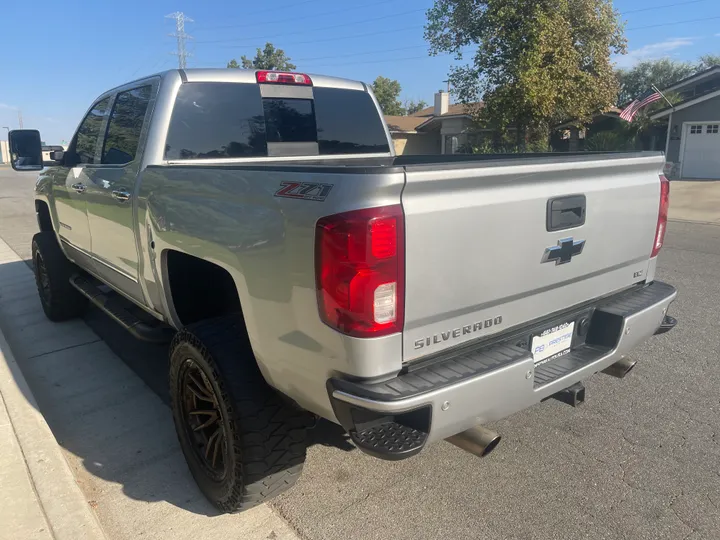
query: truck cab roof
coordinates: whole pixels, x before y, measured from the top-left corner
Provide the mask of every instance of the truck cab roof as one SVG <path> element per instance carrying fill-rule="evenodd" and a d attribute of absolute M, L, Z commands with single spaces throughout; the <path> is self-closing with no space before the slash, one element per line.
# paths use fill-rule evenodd
<path fill-rule="evenodd" d="M 224 68 L 192 68 L 188 69 L 172 69 L 142 77 L 118 86 L 104 93 L 110 93 L 122 87 L 154 77 L 164 78 L 171 74 L 179 73 L 184 82 L 223 82 L 246 83 L 257 83 L 256 74 L 259 70 Z M 362 82 L 354 80 L 310 73 L 306 73 L 312 81 L 313 86 L 367 91 L 367 86 Z"/>

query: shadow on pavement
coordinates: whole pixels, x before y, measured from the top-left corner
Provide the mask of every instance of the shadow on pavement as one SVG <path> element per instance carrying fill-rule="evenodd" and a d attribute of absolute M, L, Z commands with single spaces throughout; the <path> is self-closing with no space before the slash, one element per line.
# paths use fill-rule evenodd
<path fill-rule="evenodd" d="M 120 512 L 127 498 L 148 502 L 165 501 L 193 513 L 209 516 L 216 515 L 216 511 L 202 496 L 189 473 L 178 444 L 168 403 L 167 374 L 167 346 L 147 344 L 136 340 L 98 309 L 90 308 L 82 321 L 52 323 L 44 317 L 32 275 L 25 262 L 10 262 L 0 265 L 0 324 L 41 410 L 60 445 L 67 451 L 66 456 L 88 500 L 113 512 Z M 309 434 L 309 445 L 322 445 L 349 451 L 355 449 L 341 427 L 322 420 Z"/>

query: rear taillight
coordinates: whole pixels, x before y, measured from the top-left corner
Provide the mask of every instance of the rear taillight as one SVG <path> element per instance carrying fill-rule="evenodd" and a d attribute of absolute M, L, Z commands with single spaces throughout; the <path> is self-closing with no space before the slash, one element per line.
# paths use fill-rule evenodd
<path fill-rule="evenodd" d="M 651 255 L 651 257 L 657 256 L 663 245 L 667 226 L 668 213 L 669 207 L 669 202 L 670 182 L 664 175 L 660 175 L 660 199 L 659 212 L 655 238 Z"/>
<path fill-rule="evenodd" d="M 301 85 L 312 85 L 312 79 L 307 75 L 298 73 L 271 71 L 264 71 L 256 71 L 256 79 L 258 83 L 282 84 Z"/>
<path fill-rule="evenodd" d="M 316 280 L 318 300 L 321 319 L 327 324 L 345 334 L 356 337 L 376 337 L 398 332 L 402 330 L 404 318 L 404 218 L 401 205 L 395 205 L 348 212 L 321 218 L 316 226 Z"/>

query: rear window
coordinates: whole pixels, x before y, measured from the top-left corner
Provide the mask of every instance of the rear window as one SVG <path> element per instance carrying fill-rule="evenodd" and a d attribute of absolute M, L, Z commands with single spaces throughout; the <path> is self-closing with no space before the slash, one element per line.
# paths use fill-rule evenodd
<path fill-rule="evenodd" d="M 328 88 L 313 88 L 314 99 L 262 98 L 258 84 L 224 83 L 185 83 L 179 89 L 166 142 L 166 160 L 236 157 L 263 157 L 268 155 L 267 143 L 318 143 L 319 155 L 381 153 L 390 152 L 383 123 L 369 94 L 363 91 Z"/>

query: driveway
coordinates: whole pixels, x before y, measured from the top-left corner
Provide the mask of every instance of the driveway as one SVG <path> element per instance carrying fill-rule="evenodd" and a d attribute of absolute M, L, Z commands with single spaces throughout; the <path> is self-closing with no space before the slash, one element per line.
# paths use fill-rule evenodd
<path fill-rule="evenodd" d="M 720 226 L 672 221 L 659 265 L 658 278 L 678 286 L 679 296 L 670 312 L 681 321 L 673 332 L 653 339 L 635 352 L 638 367 L 623 381 L 599 375 L 587 381 L 587 402 L 577 410 L 552 400 L 490 426 L 504 436 L 496 452 L 481 461 L 445 442 L 434 445 L 413 459 L 396 463 L 377 461 L 355 450 L 338 429 L 324 422 L 314 431 L 304 474 L 295 488 L 272 503 L 272 513 L 281 516 L 303 539 L 402 539 L 469 538 L 496 539 L 720 539 L 720 342 L 717 337 L 720 324 Z M 132 506 L 118 499 L 113 503 L 143 510 L 127 515 L 128 534 L 174 538 L 190 527 L 197 531 L 229 518 L 241 531 L 245 515 L 212 517 L 172 457 L 178 448 L 169 448 L 172 426 L 166 404 L 165 351 L 137 343 L 100 313 L 92 310 L 84 320 L 98 339 L 88 345 L 104 350 L 82 363 L 70 352 L 57 361 L 59 368 L 67 361 L 66 379 L 99 377 L 108 370 L 121 374 L 125 391 L 114 390 L 114 402 L 131 401 L 120 419 L 96 421 L 75 432 L 67 428 L 71 415 L 56 415 L 51 408 L 61 406 L 51 375 L 37 367 L 28 379 L 52 428 L 72 437 L 59 437 L 84 489 L 102 481 L 118 483 L 121 494 L 146 506 Z M 30 197 L 32 178 L 0 170 L 0 236 L 22 256 L 27 256 L 34 225 Z M 108 432 L 119 447 L 109 471 L 96 466 L 92 459 L 78 460 L 77 455 L 94 456 L 83 437 L 96 437 L 99 443 Z M 128 455 L 140 435 L 159 459 Z M 132 404 L 133 392 L 149 386 L 157 399 Z M 182 509 L 180 527 L 166 518 L 167 505 Z M 88 409 L 105 396 L 99 391 L 83 400 Z M 123 532 L 120 511 L 113 513 L 113 531 Z M 683 189 L 673 182 L 673 206 Z M 152 403 L 152 423 L 148 424 L 146 403 Z M 171 485 L 163 490 L 162 478 L 167 478 Z M 178 496 L 187 489 L 188 503 Z"/>
<path fill-rule="evenodd" d="M 695 222 L 702 222 L 720 224 L 720 180 L 707 180 L 685 181 L 677 180 L 671 182 L 671 202 L 669 214 L 670 219 Z"/>

